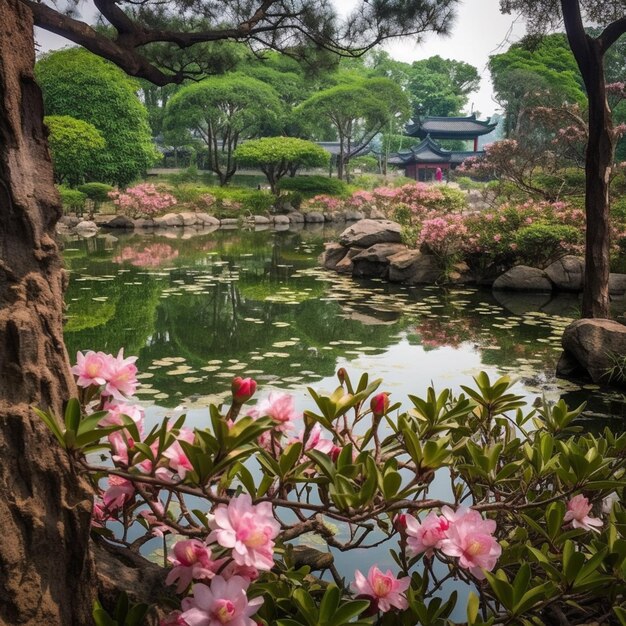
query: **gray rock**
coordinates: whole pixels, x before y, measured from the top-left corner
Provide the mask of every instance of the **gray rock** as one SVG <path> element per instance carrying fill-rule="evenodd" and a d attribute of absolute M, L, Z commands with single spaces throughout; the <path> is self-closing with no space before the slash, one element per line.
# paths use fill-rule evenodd
<path fill-rule="evenodd" d="M 153 219 L 140 218 L 138 219 L 133 220 L 133 224 L 135 229 L 147 228 L 151 228 L 155 227 L 155 223 Z"/>
<path fill-rule="evenodd" d="M 304 217 L 302 213 L 295 211 L 288 213 L 288 217 L 291 223 L 304 223 Z"/>
<path fill-rule="evenodd" d="M 199 221 L 196 213 L 190 212 L 182 212 L 178 214 L 182 222 L 183 226 L 192 226 L 197 225 Z"/>
<path fill-rule="evenodd" d="M 555 289 L 562 291 L 577 292 L 582 290 L 584 278 L 584 260 L 578 257 L 571 255 L 567 255 L 556 261 L 550 265 L 545 269 L 545 273 L 548 278 L 554 285 Z"/>
<path fill-rule="evenodd" d="M 178 227 L 183 226 L 183 220 L 180 214 L 169 213 L 162 216 L 155 218 L 155 225 L 159 227 L 165 228 Z"/>
<path fill-rule="evenodd" d="M 90 237 L 94 236 L 98 232 L 99 228 L 95 222 L 86 220 L 80 222 L 74 227 L 74 231 L 80 236 L 85 237 Z"/>
<path fill-rule="evenodd" d="M 363 212 L 355 210 L 347 209 L 344 213 L 346 222 L 347 221 L 355 221 L 362 220 L 365 218 L 365 214 Z"/>
<path fill-rule="evenodd" d="M 375 220 L 382 220 L 386 219 L 386 214 L 374 206 L 370 211 L 369 218 Z"/>
<path fill-rule="evenodd" d="M 324 214 L 325 221 L 334 223 L 341 222 L 345 222 L 345 214 L 340 211 L 332 211 Z"/>
<path fill-rule="evenodd" d="M 220 226 L 224 227 L 227 226 L 238 226 L 239 222 L 238 219 L 234 218 L 222 218 L 220 222 Z"/>
<path fill-rule="evenodd" d="M 93 220 L 99 226 L 106 226 L 110 221 L 116 217 L 116 215 L 110 214 L 103 214 L 95 213 Z M 70 218 L 73 219 L 78 219 L 76 218 Z"/>
<path fill-rule="evenodd" d="M 351 247 L 357 246 L 366 248 L 381 243 L 401 243 L 401 227 L 398 223 L 387 220 L 377 220 L 363 219 L 347 228 L 339 237 L 339 242 L 344 245 Z"/>
<path fill-rule="evenodd" d="M 626 292 L 626 274 L 611 273 L 609 277 L 609 293 L 612 295 L 624 295 Z"/>
<path fill-rule="evenodd" d="M 259 215 L 255 215 L 248 221 L 252 221 L 255 225 L 267 225 L 271 223 L 271 221 L 268 217 Z"/>
<path fill-rule="evenodd" d="M 334 270 L 336 266 L 346 255 L 349 249 L 337 243 L 326 243 L 324 252 L 320 256 L 318 260 L 323 267 L 330 270 Z"/>
<path fill-rule="evenodd" d="M 352 274 L 354 265 L 352 259 L 364 250 L 361 248 L 350 248 L 347 253 L 342 260 L 337 263 L 334 270 L 341 274 Z"/>
<path fill-rule="evenodd" d="M 60 218 L 58 223 L 63 225 L 69 228 L 73 228 L 77 226 L 82 220 L 76 216 L 64 215 Z M 110 220 L 110 215 L 109 218 Z"/>
<path fill-rule="evenodd" d="M 288 216 L 286 215 L 276 215 L 273 217 L 273 221 L 275 225 L 288 225 L 290 224 L 290 220 Z"/>
<path fill-rule="evenodd" d="M 134 225 L 133 221 L 129 218 L 125 216 L 119 216 L 115 217 L 106 223 L 106 226 L 110 228 L 121 229 L 126 229 L 130 230 L 134 229 Z"/>
<path fill-rule="evenodd" d="M 198 223 L 202 224 L 206 226 L 220 226 L 220 220 L 212 215 L 205 213 L 198 213 L 197 215 Z"/>
<path fill-rule="evenodd" d="M 559 364 L 557 374 L 570 376 L 574 374 L 576 363 L 580 370 L 586 372 L 595 383 L 619 383 L 624 386 L 625 381 L 615 376 L 614 366 L 617 358 L 625 359 L 626 355 L 626 326 L 612 320 L 602 319 L 582 319 L 574 322 L 565 329 L 562 340 L 565 356 Z"/>
<path fill-rule="evenodd" d="M 389 276 L 389 280 L 393 282 L 402 282 L 410 284 L 433 284 L 441 277 L 441 269 L 435 257 L 427 254 L 423 254 L 417 250 L 404 250 L 390 257 Z"/>
<path fill-rule="evenodd" d="M 552 283 L 545 275 L 544 271 L 536 268 L 520 265 L 512 268 L 496 279 L 492 286 L 494 290 L 524 291 L 529 292 L 552 292 Z"/>
<path fill-rule="evenodd" d="M 399 253 L 403 252 L 406 248 L 403 244 L 393 243 L 380 243 L 372 246 L 361 252 L 352 258 L 353 266 L 353 276 L 358 277 L 388 277 L 390 261 L 389 258 Z"/>
<path fill-rule="evenodd" d="M 319 212 L 313 212 L 309 212 L 304 214 L 304 218 L 306 223 L 324 223 L 325 219 L 323 214 Z"/>

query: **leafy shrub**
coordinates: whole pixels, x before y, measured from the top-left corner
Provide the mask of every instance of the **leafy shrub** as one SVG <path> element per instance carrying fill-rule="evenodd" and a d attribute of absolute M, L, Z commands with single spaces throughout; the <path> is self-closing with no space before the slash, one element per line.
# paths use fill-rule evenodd
<path fill-rule="evenodd" d="M 467 176 L 461 176 L 451 175 L 451 179 L 459 185 L 461 189 L 467 190 L 484 189 L 485 187 L 485 183 L 479 182 L 474 180 Z"/>
<path fill-rule="evenodd" d="M 353 183 L 357 188 L 367 190 L 372 190 L 377 187 L 383 186 L 390 187 L 396 187 L 408 184 L 414 184 L 416 180 L 403 176 L 386 176 L 378 174 L 364 174 L 354 178 Z"/>
<path fill-rule="evenodd" d="M 611 216 L 620 222 L 626 223 L 626 196 L 623 196 L 612 201 L 611 208 Z"/>
<path fill-rule="evenodd" d="M 57 188 L 59 192 L 64 212 L 74 212 L 81 215 L 84 211 L 87 198 L 87 195 L 78 190 L 69 188 L 62 185 L 58 185 Z"/>
<path fill-rule="evenodd" d="M 193 183 L 198 181 L 199 172 L 198 171 L 197 165 L 193 164 L 187 168 L 182 170 L 178 173 L 172 174 L 168 176 L 173 185 L 180 185 L 186 183 Z"/>
<path fill-rule="evenodd" d="M 439 185 L 435 188 L 442 194 L 443 199 L 432 202 L 430 206 L 435 209 L 440 209 L 447 212 L 461 211 L 466 207 L 467 201 L 466 194 L 461 190 L 445 185 Z"/>
<path fill-rule="evenodd" d="M 94 182 L 79 185 L 78 190 L 86 195 L 91 200 L 95 202 L 106 202 L 109 198 L 108 194 L 115 189 L 112 186 L 104 183 Z"/>
<path fill-rule="evenodd" d="M 296 191 L 302 194 L 306 199 L 318 195 L 344 196 L 347 195 L 348 187 L 345 182 L 338 179 L 315 175 L 310 176 L 300 176 L 292 178 L 281 179 L 280 186 L 280 191 Z"/>
<path fill-rule="evenodd" d="M 157 215 L 166 211 L 177 204 L 176 198 L 170 194 L 152 184 L 146 183 L 142 183 L 128 188 L 123 192 L 117 190 L 110 192 L 109 196 L 113 201 L 118 210 L 125 215 L 132 218 L 136 218 L 142 216 L 148 217 Z"/>
<path fill-rule="evenodd" d="M 520 229 L 515 238 L 516 251 L 520 259 L 529 265 L 536 267 L 544 267 L 553 261 L 571 250 L 571 246 L 580 242 L 582 232 L 574 226 L 542 223 L 536 223 L 524 228 Z"/>
<path fill-rule="evenodd" d="M 360 170 L 365 173 L 377 173 L 379 169 L 379 162 L 377 158 L 373 156 L 360 156 L 362 157 L 357 157 L 350 160 L 350 165 L 351 171 Z"/>

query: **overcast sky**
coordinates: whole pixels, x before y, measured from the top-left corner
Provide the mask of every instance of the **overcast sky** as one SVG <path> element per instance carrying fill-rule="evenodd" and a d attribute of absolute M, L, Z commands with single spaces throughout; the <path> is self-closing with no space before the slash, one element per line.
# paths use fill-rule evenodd
<path fill-rule="evenodd" d="M 394 58 L 407 62 L 437 55 L 467 62 L 477 67 L 482 79 L 480 90 L 471 96 L 469 107 L 485 116 L 490 116 L 498 107 L 492 99 L 492 92 L 487 64 L 490 55 L 506 49 L 510 43 L 520 38 L 525 30 L 522 21 L 515 21 L 512 16 L 502 16 L 499 11 L 499 0 L 461 0 L 455 25 L 449 37 L 428 36 L 419 44 L 413 39 L 406 39 L 389 43 L 384 46 Z M 42 51 L 63 47 L 69 42 L 59 37 L 37 29 L 36 39 Z M 332 0 L 340 12 L 346 13 L 356 4 L 358 0 Z M 90 11 L 85 9 L 82 16 L 89 15 Z"/>

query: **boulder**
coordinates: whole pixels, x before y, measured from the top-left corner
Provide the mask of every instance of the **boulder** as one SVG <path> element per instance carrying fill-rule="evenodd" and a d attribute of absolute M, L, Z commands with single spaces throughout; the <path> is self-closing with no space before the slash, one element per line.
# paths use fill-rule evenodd
<path fill-rule="evenodd" d="M 80 221 L 74 228 L 74 230 L 80 237 L 91 237 L 95 236 L 99 229 L 99 228 L 94 221 Z"/>
<path fill-rule="evenodd" d="M 275 225 L 288 225 L 290 224 L 290 220 L 288 216 L 286 215 L 276 215 L 273 217 L 273 221 Z"/>
<path fill-rule="evenodd" d="M 176 227 L 183 226 L 183 220 L 180 214 L 173 213 L 169 213 L 162 216 L 155 218 L 155 222 L 156 226 L 164 228 Z"/>
<path fill-rule="evenodd" d="M 93 218 L 93 221 L 99 226 L 106 226 L 110 221 L 117 216 L 110 214 L 102 214 L 96 213 Z M 77 218 L 72 218 L 74 217 L 66 216 L 70 219 L 76 219 L 78 224 Z M 66 219 L 65 218 L 60 219 Z"/>
<path fill-rule="evenodd" d="M 302 213 L 295 211 L 288 213 L 288 217 L 291 223 L 304 223 L 304 217 Z"/>
<path fill-rule="evenodd" d="M 207 226 L 220 226 L 220 220 L 213 216 L 206 213 L 198 213 L 197 215 L 198 223 Z"/>
<path fill-rule="evenodd" d="M 545 274 L 543 270 L 527 266 L 520 265 L 512 268 L 496 279 L 492 286 L 494 290 L 524 291 L 529 292 L 552 292 L 552 284 Z"/>
<path fill-rule="evenodd" d="M 134 225 L 133 221 L 129 218 L 125 216 L 120 215 L 115 217 L 106 223 L 107 228 L 122 229 L 126 229 L 130 230 L 134 229 Z"/>
<path fill-rule="evenodd" d="M 567 255 L 556 261 L 550 265 L 544 270 L 547 277 L 553 284 L 556 290 L 572 292 L 577 292 L 583 290 L 584 270 L 584 259 L 571 255 Z"/>
<path fill-rule="evenodd" d="M 336 264 L 335 269 L 338 273 L 345 274 L 352 274 L 354 265 L 352 259 L 364 250 L 361 248 L 350 248 L 344 258 Z"/>
<path fill-rule="evenodd" d="M 370 211 L 369 218 L 375 220 L 382 220 L 386 219 L 386 216 L 384 212 L 383 212 L 379 209 L 375 207 L 372 207 Z"/>
<path fill-rule="evenodd" d="M 345 219 L 347 221 L 356 221 L 365 219 L 365 214 L 360 211 L 351 209 L 347 209 L 344 213 Z"/>
<path fill-rule="evenodd" d="M 255 215 L 251 217 L 246 220 L 256 225 L 267 225 L 271 223 L 271 221 L 268 217 L 259 215 Z"/>
<path fill-rule="evenodd" d="M 76 216 L 64 215 L 59 219 L 58 223 L 63 225 L 70 229 L 76 227 L 82 220 Z M 110 219 L 110 216 L 107 217 Z"/>
<path fill-rule="evenodd" d="M 220 228 L 225 229 L 233 229 L 238 228 L 239 224 L 239 220 L 235 218 L 223 218 L 220 222 Z"/>
<path fill-rule="evenodd" d="M 325 219 L 323 214 L 319 212 L 312 211 L 304 214 L 304 218 L 306 223 L 324 223 Z"/>
<path fill-rule="evenodd" d="M 626 292 L 626 274 L 611 273 L 609 277 L 609 293 L 612 295 L 624 295 Z"/>
<path fill-rule="evenodd" d="M 380 243 L 374 245 L 359 253 L 352 258 L 353 266 L 353 276 L 358 277 L 385 277 L 388 275 L 390 262 L 389 258 L 407 249 L 403 244 L 395 243 Z"/>
<path fill-rule="evenodd" d="M 441 277 L 441 269 L 435 257 L 427 254 L 423 254 L 417 250 L 408 250 L 406 249 L 397 253 L 389 258 L 389 280 L 393 282 L 402 282 L 410 284 L 433 284 Z"/>
<path fill-rule="evenodd" d="M 357 246 L 367 248 L 376 244 L 383 243 L 401 243 L 401 227 L 398 223 L 387 220 L 376 220 L 364 219 L 352 225 L 342 232 L 339 238 L 339 242 L 344 245 L 350 247 Z"/>
<path fill-rule="evenodd" d="M 337 243 L 326 243 L 324 252 L 319 256 L 318 261 L 325 269 L 334 270 L 336 266 L 346 255 L 349 249 Z"/>
<path fill-rule="evenodd" d="M 178 214 L 182 222 L 183 226 L 192 226 L 197 225 L 199 221 L 195 212 L 182 212 Z"/>
<path fill-rule="evenodd" d="M 154 220 L 149 218 L 139 218 L 134 220 L 133 221 L 133 226 L 135 229 L 148 228 L 154 228 L 155 224 Z"/>
<path fill-rule="evenodd" d="M 574 322 L 565 329 L 562 340 L 564 354 L 557 369 L 557 374 L 565 376 L 574 376 L 584 371 L 590 376 L 594 383 L 620 383 L 624 386 L 624 380 L 618 378 L 613 370 L 617 359 L 626 357 L 626 326 L 612 320 L 602 319 L 582 319 Z"/>
<path fill-rule="evenodd" d="M 326 222 L 333 222 L 333 223 L 345 221 L 345 214 L 340 211 L 333 211 L 324 213 L 324 217 Z"/>

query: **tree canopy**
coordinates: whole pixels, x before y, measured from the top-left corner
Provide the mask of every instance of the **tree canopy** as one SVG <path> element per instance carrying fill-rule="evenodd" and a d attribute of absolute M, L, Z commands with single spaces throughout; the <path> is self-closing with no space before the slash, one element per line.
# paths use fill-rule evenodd
<path fill-rule="evenodd" d="M 106 142 L 98 129 L 90 123 L 67 116 L 47 116 L 44 121 L 48 128 L 49 132 L 48 140 L 54 167 L 55 180 L 60 183 L 67 183 L 73 187 L 87 179 L 93 171 L 93 164 L 102 158 L 102 153 L 106 146 Z"/>
<path fill-rule="evenodd" d="M 47 54 L 36 65 L 36 77 L 43 93 L 46 115 L 59 116 L 71 116 L 93 125 L 101 134 L 106 143 L 106 149 L 92 163 L 92 176 L 104 182 L 111 182 L 121 185 L 127 184 L 140 175 L 155 162 L 157 155 L 152 143 L 146 110 L 136 95 L 138 84 L 112 64 L 82 49 L 74 48 Z"/>
<path fill-rule="evenodd" d="M 273 192 L 277 192 L 277 185 L 281 178 L 288 174 L 294 175 L 299 168 L 306 167 L 322 167 L 327 165 L 330 159 L 329 153 L 312 142 L 296 138 L 286 137 L 267 137 L 246 142 L 236 150 L 235 156 L 239 164 L 259 168 L 266 176 Z"/>
<path fill-rule="evenodd" d="M 277 94 L 271 87 L 260 81 L 242 74 L 232 74 L 222 77 L 211 77 L 197 83 L 186 85 L 170 99 L 166 108 L 165 127 L 169 129 L 185 129 L 194 133 L 204 141 L 208 155 L 208 168 L 218 175 L 221 184 L 226 184 L 236 172 L 236 165 L 233 152 L 241 140 L 261 135 L 269 129 L 280 128 L 282 108 Z"/>

